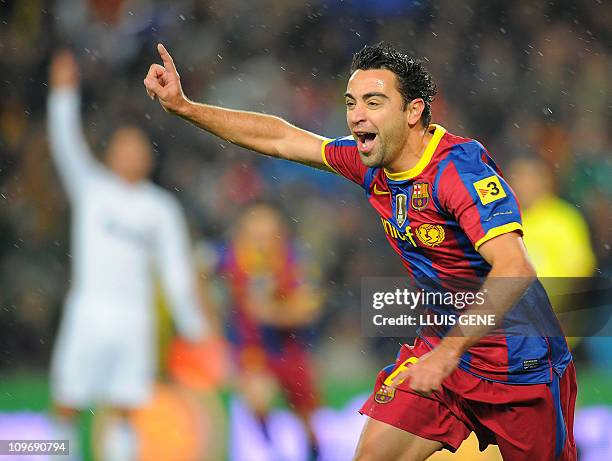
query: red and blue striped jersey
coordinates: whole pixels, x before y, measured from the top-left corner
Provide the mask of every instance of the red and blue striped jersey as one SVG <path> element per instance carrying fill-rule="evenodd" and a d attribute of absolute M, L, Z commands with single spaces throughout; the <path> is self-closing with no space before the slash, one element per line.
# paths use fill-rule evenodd
<path fill-rule="evenodd" d="M 432 137 L 417 164 L 409 170 L 401 173 L 391 173 L 382 168 L 368 168 L 361 162 L 353 136 L 324 141 L 322 149 L 323 160 L 330 170 L 360 185 L 365 191 L 368 201 L 378 213 L 389 244 L 400 257 L 411 278 L 415 280 L 430 280 L 437 284 L 441 280 L 474 280 L 486 277 L 491 268 L 477 250 L 483 243 L 504 233 L 515 232 L 522 234 L 521 213 L 515 194 L 504 179 L 501 172 L 484 147 L 478 141 L 449 134 L 442 126 L 430 125 Z M 519 302 L 526 306 L 538 304 L 539 318 L 520 323 L 530 325 L 521 335 L 492 335 L 484 337 L 463 356 L 460 367 L 487 379 L 516 383 L 550 382 L 553 370 L 562 373 L 571 359 L 567 344 L 561 332 L 553 337 L 538 335 L 537 324 L 551 323 L 559 326 L 547 296 L 540 283 L 536 281 Z M 524 315 L 525 309 L 518 308 L 512 315 Z M 428 336 L 424 339 L 434 343 L 440 340 Z"/>
<path fill-rule="evenodd" d="M 250 255 L 248 249 L 242 251 L 236 243 L 230 243 L 220 254 L 220 262 L 218 270 L 225 282 L 230 302 L 230 308 L 227 326 L 227 338 L 237 352 L 260 350 L 271 356 L 279 355 L 284 347 L 305 346 L 312 338 L 312 329 L 308 327 L 281 327 L 264 324 L 256 318 L 247 305 L 254 292 L 265 293 L 270 292 L 274 298 L 285 299 L 301 285 L 301 273 L 295 249 L 288 242 L 277 255 Z"/>

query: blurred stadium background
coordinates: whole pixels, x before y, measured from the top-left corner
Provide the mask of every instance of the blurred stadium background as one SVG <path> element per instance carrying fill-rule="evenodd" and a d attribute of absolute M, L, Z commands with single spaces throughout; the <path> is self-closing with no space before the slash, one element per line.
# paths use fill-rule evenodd
<path fill-rule="evenodd" d="M 152 0 L 0 0 L 0 286 L 0 438 L 48 438 L 50 401 L 47 377 L 50 353 L 69 280 L 69 208 L 50 158 L 45 126 L 48 63 L 54 50 L 67 46 L 75 51 L 82 70 L 84 128 L 93 149 L 100 153 L 116 120 L 137 121 L 151 135 L 158 161 L 153 180 L 175 193 L 187 210 L 196 249 L 225 238 L 244 205 L 255 198 L 273 198 L 281 202 L 326 298 L 314 350 L 325 406 L 318 421 L 326 438 L 325 459 L 348 459 L 363 420 L 354 411 L 363 393 L 369 392 L 377 370 L 393 360 L 398 340 L 370 340 L 360 335 L 360 277 L 402 274 L 400 264 L 384 241 L 377 217 L 367 208 L 359 190 L 332 175 L 277 161 L 249 155 L 168 115 L 146 97 L 142 80 L 150 63 L 157 60 L 154 44 L 162 40 L 175 58 L 187 95 L 199 101 L 281 115 L 295 124 L 330 137 L 347 134 L 342 101 L 351 54 L 365 44 L 387 39 L 426 61 L 440 89 L 433 110 L 433 121 L 460 135 L 471 136 L 483 142 L 506 173 L 526 179 L 521 187 L 529 246 L 540 272 L 552 276 L 610 276 L 612 269 L 612 127 L 610 86 L 612 65 L 612 4 L 604 1 L 412 1 L 182 0 L 167 2 Z M 156 401 L 136 417 L 142 444 L 141 460 L 224 459 L 231 450 L 237 460 L 241 442 L 256 446 L 249 434 L 232 426 L 242 417 L 240 403 L 233 399 L 222 351 L 210 367 L 211 379 L 196 383 L 169 377 L 167 355 L 171 327 L 163 307 L 159 307 L 162 368 Z M 612 337 L 574 342 L 579 388 L 576 434 L 582 460 L 612 460 Z M 292 444 L 292 420 L 280 401 L 277 422 L 280 443 Z M 94 408 L 83 418 L 84 437 L 95 430 L 104 416 Z M 469 449 L 462 456 L 439 455 L 439 459 L 497 459 L 495 453 L 480 455 Z M 266 459 L 254 453 L 242 459 Z"/>

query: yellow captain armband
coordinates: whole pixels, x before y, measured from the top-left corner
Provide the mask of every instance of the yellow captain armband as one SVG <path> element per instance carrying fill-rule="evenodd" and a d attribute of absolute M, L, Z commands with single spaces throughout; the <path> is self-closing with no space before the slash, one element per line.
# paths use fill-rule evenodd
<path fill-rule="evenodd" d="M 322 142 L 321 150 L 321 154 L 323 162 L 330 172 L 337 174 L 339 174 L 329 163 L 327 159 L 325 154 L 326 146 L 334 141 L 334 139 L 327 139 Z"/>

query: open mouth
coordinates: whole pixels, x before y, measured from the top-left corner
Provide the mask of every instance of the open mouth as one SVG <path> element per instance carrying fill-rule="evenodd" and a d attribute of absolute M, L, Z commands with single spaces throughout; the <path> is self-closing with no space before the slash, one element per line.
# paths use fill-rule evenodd
<path fill-rule="evenodd" d="M 373 148 L 374 142 L 377 136 L 375 133 L 361 132 L 355 132 L 355 136 L 357 137 L 358 146 L 358 150 L 363 153 L 367 153 Z"/>

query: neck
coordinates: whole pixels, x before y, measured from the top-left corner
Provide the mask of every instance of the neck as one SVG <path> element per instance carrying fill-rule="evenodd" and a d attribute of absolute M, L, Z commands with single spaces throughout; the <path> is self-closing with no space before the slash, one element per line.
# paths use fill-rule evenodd
<path fill-rule="evenodd" d="M 401 150 L 399 154 L 391 163 L 384 168 L 390 173 L 400 173 L 409 170 L 415 166 L 421 158 L 425 149 L 432 137 L 432 133 L 428 132 L 428 128 L 424 127 L 420 123 L 410 130 Z"/>

